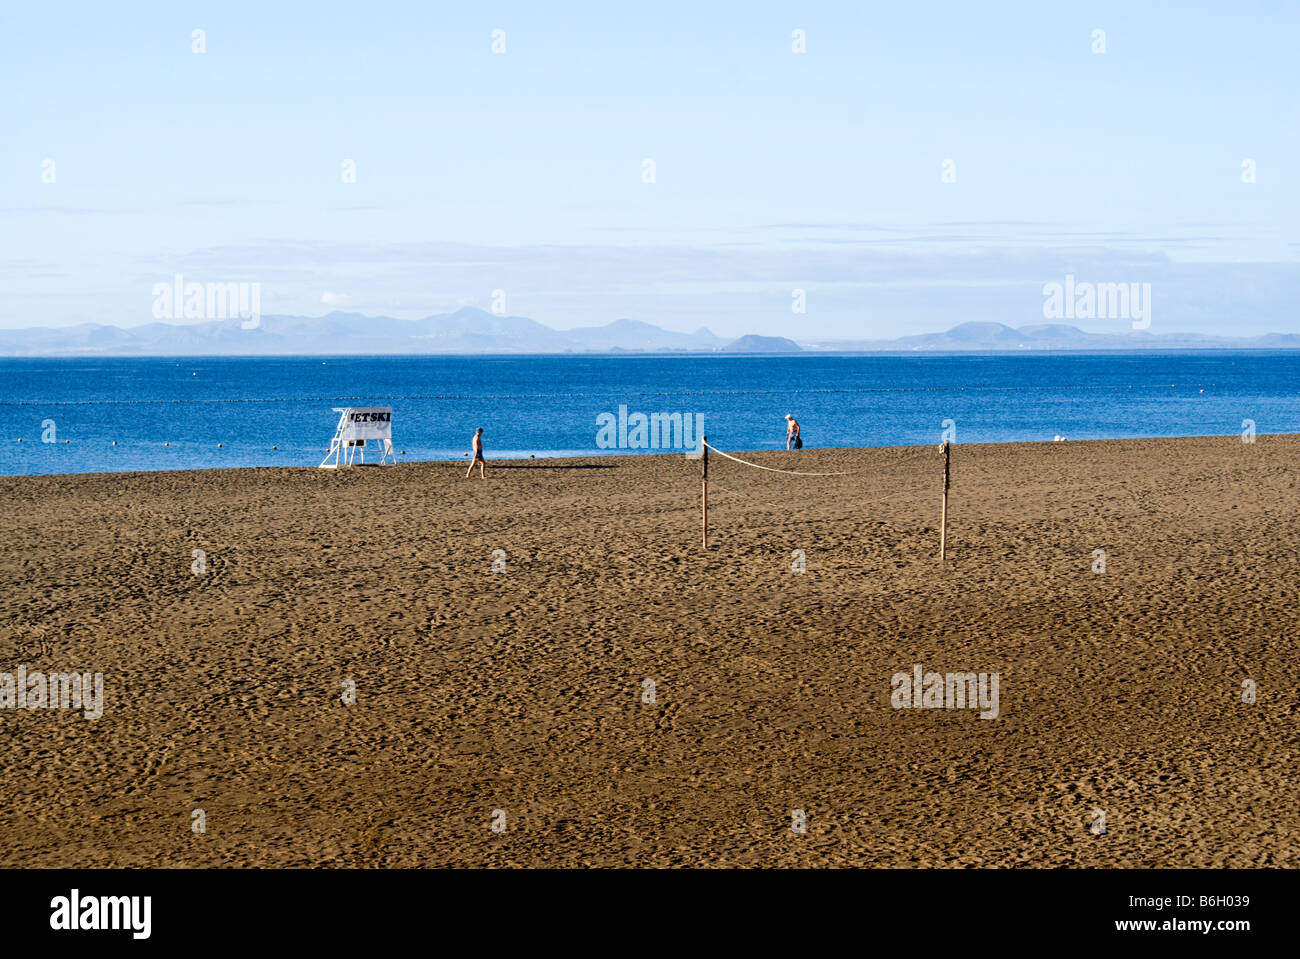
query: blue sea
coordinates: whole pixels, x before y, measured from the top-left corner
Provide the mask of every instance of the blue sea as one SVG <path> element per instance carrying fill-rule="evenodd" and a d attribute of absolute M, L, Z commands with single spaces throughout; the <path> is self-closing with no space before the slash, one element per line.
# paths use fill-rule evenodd
<path fill-rule="evenodd" d="M 784 414 L 796 415 L 809 448 L 939 443 L 945 419 L 954 421 L 957 443 L 1010 441 L 1239 434 L 1248 418 L 1259 432 L 1300 432 L 1300 351 L 1194 351 L 1165 353 L 921 355 L 377 357 L 0 359 L 0 475 L 319 464 L 339 419 L 334 407 L 380 405 L 393 407 L 393 438 L 401 461 L 464 459 L 474 428 L 483 426 L 488 459 L 585 456 L 639 452 L 597 445 L 600 414 L 673 413 L 702 417 L 703 430 L 718 448 L 740 450 L 784 448 Z"/>

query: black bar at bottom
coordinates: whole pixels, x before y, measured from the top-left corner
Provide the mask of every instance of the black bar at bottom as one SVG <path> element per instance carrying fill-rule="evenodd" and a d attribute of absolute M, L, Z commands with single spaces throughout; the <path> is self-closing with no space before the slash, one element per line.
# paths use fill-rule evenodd
<path fill-rule="evenodd" d="M 16 870 L 0 871 L 6 908 L 5 941 L 13 946 L 30 940 L 83 945 L 114 940 L 125 946 L 235 943 L 260 945 L 397 946 L 391 935 L 433 936 L 430 946 L 451 932 L 495 951 L 512 942 L 528 947 L 590 943 L 620 952 L 717 941 L 733 949 L 750 943 L 770 949 L 782 940 L 810 946 L 826 937 L 848 936 L 863 945 L 945 950 L 1002 946 L 1137 942 L 1183 948 L 1194 940 L 1228 950 L 1250 943 L 1261 933 L 1278 937 L 1293 925 L 1287 909 L 1295 887 L 1295 874 L 1283 871 L 1197 870 L 916 871 L 900 870 L 751 871 L 430 871 L 349 870 Z M 115 925 L 118 929 L 85 929 L 84 925 Z"/>

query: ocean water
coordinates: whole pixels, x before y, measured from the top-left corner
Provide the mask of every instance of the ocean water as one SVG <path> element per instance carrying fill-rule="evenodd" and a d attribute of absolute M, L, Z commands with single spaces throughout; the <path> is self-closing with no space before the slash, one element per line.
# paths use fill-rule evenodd
<path fill-rule="evenodd" d="M 713 446 L 736 450 L 784 448 L 784 414 L 797 416 L 808 447 L 938 444 L 945 420 L 954 420 L 957 443 L 1033 440 L 1240 434 L 1248 418 L 1260 433 L 1300 431 L 1300 351 L 1199 351 L 1168 353 L 920 355 L 375 357 L 0 359 L 0 475 L 319 464 L 338 421 L 334 406 L 392 405 L 394 444 L 402 461 L 463 459 L 474 428 L 483 426 L 488 459 L 639 453 L 638 449 L 601 447 L 597 429 L 600 415 L 675 413 L 699 418 Z"/>

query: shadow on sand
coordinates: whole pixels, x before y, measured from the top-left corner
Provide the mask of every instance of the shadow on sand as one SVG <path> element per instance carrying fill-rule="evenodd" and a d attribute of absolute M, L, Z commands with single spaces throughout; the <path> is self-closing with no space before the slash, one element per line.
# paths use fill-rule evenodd
<path fill-rule="evenodd" d="M 614 469 L 618 468 L 618 464 L 589 464 L 555 465 L 542 463 L 532 464 L 494 464 L 490 462 L 486 465 L 488 470 L 530 470 L 534 469 L 561 470 L 583 470 Z"/>

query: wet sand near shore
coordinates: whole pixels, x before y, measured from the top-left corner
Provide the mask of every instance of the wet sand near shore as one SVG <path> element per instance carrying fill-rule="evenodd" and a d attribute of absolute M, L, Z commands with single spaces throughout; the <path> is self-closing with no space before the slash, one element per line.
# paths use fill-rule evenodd
<path fill-rule="evenodd" d="M 103 717 L 71 709 L 0 708 L 0 863 L 6 866 L 985 866 L 1300 866 L 1299 436 L 954 446 L 946 565 L 936 562 L 943 455 L 934 447 L 739 454 L 769 467 L 854 474 L 820 478 L 768 473 L 710 456 L 710 548 L 700 549 L 700 464 L 677 454 L 488 464 L 487 480 L 465 479 L 466 462 L 327 470 L 289 468 L 0 478 L 0 673 L 102 672 Z M 997 718 L 970 708 L 892 708 L 892 676 L 924 671 L 998 674 Z"/>

